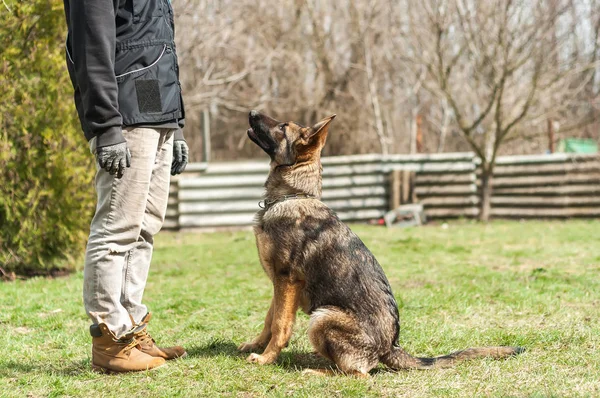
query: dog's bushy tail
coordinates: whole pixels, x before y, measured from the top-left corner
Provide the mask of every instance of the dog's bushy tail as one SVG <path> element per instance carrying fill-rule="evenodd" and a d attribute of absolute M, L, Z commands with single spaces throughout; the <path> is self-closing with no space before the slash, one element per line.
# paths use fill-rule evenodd
<path fill-rule="evenodd" d="M 485 357 L 499 359 L 520 354 L 525 350 L 521 347 L 500 346 L 498 347 L 488 347 L 470 348 L 463 350 L 454 352 L 447 355 L 430 358 L 422 358 L 412 356 L 399 347 L 393 347 L 391 351 L 380 359 L 387 366 L 395 370 L 406 369 L 431 369 L 452 367 L 461 361 Z"/>

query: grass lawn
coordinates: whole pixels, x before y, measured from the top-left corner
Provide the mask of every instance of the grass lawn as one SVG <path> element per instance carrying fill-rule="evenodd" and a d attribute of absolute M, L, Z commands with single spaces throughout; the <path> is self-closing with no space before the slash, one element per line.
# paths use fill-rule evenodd
<path fill-rule="evenodd" d="M 178 343 L 188 348 L 189 357 L 152 372 L 114 376 L 99 375 L 90 371 L 90 339 L 81 297 L 82 273 L 53 280 L 39 278 L 0 285 L 0 397 L 47 396 L 125 397 L 184 396 L 416 396 L 600 396 L 600 222 L 574 221 L 570 222 L 495 222 L 488 225 L 452 222 L 447 229 L 440 226 L 392 230 L 381 227 L 352 226 L 377 257 L 389 278 L 400 307 L 401 328 L 400 342 L 409 352 L 423 356 L 439 355 L 470 346 L 497 345 L 519 345 L 528 349 L 524 354 L 504 361 L 476 360 L 445 370 L 391 372 L 380 367 L 366 381 L 343 376 L 327 377 L 301 375 L 301 369 L 328 364 L 312 356 L 306 332 L 309 317 L 300 313 L 292 340 L 275 365 L 262 367 L 246 363 L 244 355 L 237 353 L 236 346 L 259 333 L 271 296 L 271 287 L 259 264 L 252 231 L 208 234 L 162 233 L 158 238 L 145 299 L 154 316 L 149 330 L 158 342 L 166 345 Z"/>

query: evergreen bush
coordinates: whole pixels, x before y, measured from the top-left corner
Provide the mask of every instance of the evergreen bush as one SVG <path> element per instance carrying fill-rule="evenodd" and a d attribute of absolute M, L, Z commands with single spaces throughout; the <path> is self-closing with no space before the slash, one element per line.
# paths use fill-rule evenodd
<path fill-rule="evenodd" d="M 95 202 L 93 186 L 94 162 L 80 129 L 72 98 L 72 89 L 65 63 L 65 48 L 66 26 L 62 0 L 7 1 L 0 5 L 0 117 L 0 265 L 6 273 L 15 272 L 22 275 L 51 274 L 57 270 L 74 270 L 80 263 Z"/>

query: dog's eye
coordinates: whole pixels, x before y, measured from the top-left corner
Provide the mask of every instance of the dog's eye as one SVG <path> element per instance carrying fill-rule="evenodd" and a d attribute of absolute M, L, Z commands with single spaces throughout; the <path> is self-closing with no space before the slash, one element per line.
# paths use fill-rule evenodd
<path fill-rule="evenodd" d="M 280 124 L 279 127 L 280 131 L 284 131 L 286 126 L 288 125 L 286 124 Z"/>

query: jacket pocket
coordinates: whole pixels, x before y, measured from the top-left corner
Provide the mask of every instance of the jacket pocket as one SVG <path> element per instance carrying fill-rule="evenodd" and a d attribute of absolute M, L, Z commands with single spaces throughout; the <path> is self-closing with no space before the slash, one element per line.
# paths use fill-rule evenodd
<path fill-rule="evenodd" d="M 165 44 L 144 47 L 135 47 L 118 54 L 116 64 L 122 68 L 116 68 L 116 77 L 118 85 L 119 109 L 125 125 L 137 124 L 141 122 L 162 121 L 167 117 L 174 118 L 173 114 L 180 110 L 179 86 L 174 64 L 173 52 L 170 46 Z M 120 65 L 120 61 L 129 59 L 137 59 L 136 63 L 129 65 Z"/>
<path fill-rule="evenodd" d="M 133 3 L 133 22 L 138 23 L 146 21 L 150 19 L 163 16 L 163 12 L 162 10 L 163 4 L 163 0 L 131 0 Z"/>

